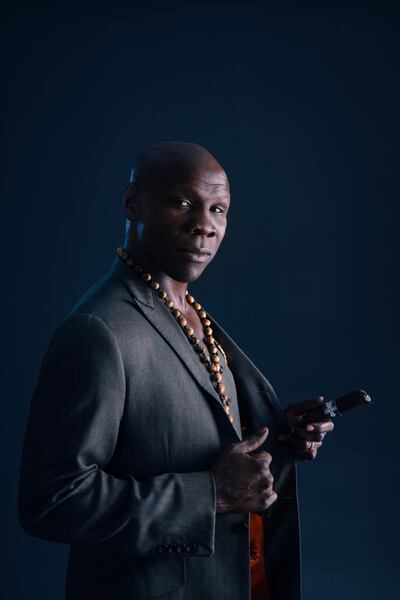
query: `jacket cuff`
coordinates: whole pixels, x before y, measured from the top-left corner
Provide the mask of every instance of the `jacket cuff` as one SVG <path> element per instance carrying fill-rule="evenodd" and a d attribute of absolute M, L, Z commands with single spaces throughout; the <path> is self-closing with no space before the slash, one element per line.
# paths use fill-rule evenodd
<path fill-rule="evenodd" d="M 211 471 L 202 471 L 202 472 L 175 474 L 176 482 L 181 489 L 180 499 L 182 504 L 177 509 L 178 517 L 175 522 L 171 520 L 171 529 L 167 526 L 165 530 L 165 534 L 160 537 L 159 542 L 154 548 L 157 555 L 209 556 L 214 553 L 215 541 L 216 507 L 216 488 L 214 476 Z"/>

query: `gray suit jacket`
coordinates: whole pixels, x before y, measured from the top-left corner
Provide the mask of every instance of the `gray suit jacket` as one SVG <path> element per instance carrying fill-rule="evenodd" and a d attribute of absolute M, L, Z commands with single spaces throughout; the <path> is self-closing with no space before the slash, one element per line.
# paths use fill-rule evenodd
<path fill-rule="evenodd" d="M 209 467 L 228 444 L 243 439 L 237 417 L 232 425 L 227 418 L 205 368 L 168 309 L 153 292 L 125 263 L 117 257 L 109 273 L 84 295 L 54 333 L 42 364 L 32 400 L 23 449 L 19 496 L 20 523 L 27 533 L 44 539 L 70 545 L 66 584 L 66 600 L 143 600 L 157 597 L 172 600 L 250 600 L 248 513 L 215 513 L 215 482 Z M 300 562 L 296 470 L 292 452 L 276 442 L 276 432 L 285 428 L 281 408 L 270 384 L 211 315 L 214 334 L 224 349 L 236 383 L 241 421 L 248 435 L 267 423 L 271 431 L 264 447 L 273 455 L 271 466 L 279 498 L 264 515 L 266 566 L 273 600 L 300 600 Z"/>

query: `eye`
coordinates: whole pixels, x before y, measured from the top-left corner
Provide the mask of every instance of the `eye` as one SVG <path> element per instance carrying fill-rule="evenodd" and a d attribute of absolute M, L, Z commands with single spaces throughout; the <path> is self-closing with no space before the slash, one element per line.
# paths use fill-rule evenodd
<path fill-rule="evenodd" d="M 174 205 L 175 204 L 181 206 L 185 208 L 190 207 L 191 205 L 190 201 L 187 200 L 183 198 L 175 197 L 171 199 Z"/>
<path fill-rule="evenodd" d="M 216 210 L 213 211 L 218 213 L 216 214 L 221 214 L 225 212 L 224 209 L 218 206 L 216 206 L 212 208 Z"/>

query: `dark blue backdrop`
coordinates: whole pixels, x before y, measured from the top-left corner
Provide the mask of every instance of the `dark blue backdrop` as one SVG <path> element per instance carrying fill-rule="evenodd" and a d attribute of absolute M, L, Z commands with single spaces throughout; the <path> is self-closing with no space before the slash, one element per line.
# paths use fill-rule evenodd
<path fill-rule="evenodd" d="M 378 2 L 216 3 L 152 2 L 100 5 L 93 9 L 18 2 L 2 3 L 1 25 L 3 146 L 1 219 L 3 227 L 3 339 L 2 490 L 3 590 L 6 598 L 55 600 L 63 597 L 66 548 L 28 537 L 17 526 L 16 498 L 21 445 L 32 391 L 49 336 L 82 292 L 109 269 L 123 234 L 122 193 L 134 155 L 151 142 L 170 139 L 199 142 L 216 155 L 231 177 L 232 199 L 227 236 L 215 261 L 192 288 L 200 302 L 219 320 L 270 380 L 284 404 L 303 400 L 321 392 L 330 398 L 358 387 L 368 389 L 375 404 L 338 421 L 315 463 L 300 465 L 304 600 L 391 599 L 399 585 L 398 564 L 398 336 L 396 326 L 398 299 L 398 253 L 399 23 L 396 3 Z"/>

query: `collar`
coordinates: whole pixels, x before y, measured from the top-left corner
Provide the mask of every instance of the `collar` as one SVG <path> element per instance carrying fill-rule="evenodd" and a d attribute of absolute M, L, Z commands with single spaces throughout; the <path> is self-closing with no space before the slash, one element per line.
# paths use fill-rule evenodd
<path fill-rule="evenodd" d="M 133 272 L 132 268 L 127 265 L 118 255 L 114 261 L 111 268 L 111 273 L 120 279 L 131 294 L 133 296 L 141 303 L 152 309 L 154 308 L 154 292 L 142 279 L 136 272 Z"/>

